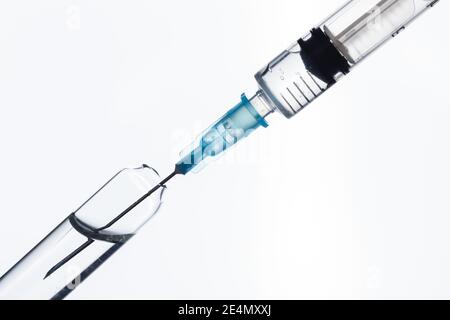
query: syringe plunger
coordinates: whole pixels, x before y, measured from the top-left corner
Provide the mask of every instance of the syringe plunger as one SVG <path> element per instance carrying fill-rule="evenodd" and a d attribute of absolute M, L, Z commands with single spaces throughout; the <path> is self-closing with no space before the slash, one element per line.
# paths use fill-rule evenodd
<path fill-rule="evenodd" d="M 290 46 L 258 72 L 255 77 L 262 91 L 267 97 L 273 107 L 289 118 L 295 115 L 303 109 L 346 74 L 357 64 L 388 40 L 394 37 L 419 15 L 435 4 L 438 0 L 354 0 L 348 2 L 340 9 L 323 22 Z"/>

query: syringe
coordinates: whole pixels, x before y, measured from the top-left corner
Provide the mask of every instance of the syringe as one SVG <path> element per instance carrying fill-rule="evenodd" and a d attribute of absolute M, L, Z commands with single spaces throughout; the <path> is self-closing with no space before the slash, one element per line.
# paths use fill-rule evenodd
<path fill-rule="evenodd" d="M 395 36 L 427 9 L 434 6 L 439 0 L 354 0 L 348 2 L 328 18 L 285 50 L 258 72 L 255 77 L 260 90 L 249 100 L 243 94 L 242 101 L 208 129 L 192 145 L 188 153 L 176 164 L 176 172 L 185 174 L 226 150 L 258 128 L 268 126 L 266 119 L 268 115 L 278 111 L 288 119 L 297 114 L 332 86 L 375 50 Z"/>
<path fill-rule="evenodd" d="M 255 76 L 259 89 L 249 100 L 244 94 L 239 103 L 211 126 L 195 141 L 175 166 L 175 170 L 166 178 L 157 183 L 159 177 L 154 170 L 146 166 L 136 169 L 121 171 L 106 184 L 76 211 L 65 220 L 0 279 L 0 298 L 48 298 L 61 299 L 71 292 L 141 228 L 158 210 L 165 185 L 175 176 L 188 174 L 248 136 L 256 129 L 268 126 L 267 117 L 277 111 L 287 118 L 293 117 L 326 91 L 376 49 L 394 37 L 427 9 L 432 7 L 440 0 L 351 0 L 267 64 Z M 68 274 L 70 270 L 75 270 L 75 276 Z"/>

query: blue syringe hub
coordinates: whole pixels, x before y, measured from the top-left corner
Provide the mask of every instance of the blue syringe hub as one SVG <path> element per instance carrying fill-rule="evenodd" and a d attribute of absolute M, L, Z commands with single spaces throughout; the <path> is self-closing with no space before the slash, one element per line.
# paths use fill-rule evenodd
<path fill-rule="evenodd" d="M 249 100 L 244 93 L 241 97 L 241 102 L 229 111 L 209 128 L 193 143 L 192 147 L 189 148 L 190 152 L 179 161 L 176 165 L 176 171 L 180 174 L 186 174 L 190 172 L 206 159 L 214 157 L 222 153 L 228 149 L 260 127 L 267 127 L 268 125 L 264 117 L 272 111 L 266 108 L 265 112 L 261 112 L 260 108 L 255 108 L 255 105 L 261 106 L 261 98 L 258 94 L 250 100 Z"/>

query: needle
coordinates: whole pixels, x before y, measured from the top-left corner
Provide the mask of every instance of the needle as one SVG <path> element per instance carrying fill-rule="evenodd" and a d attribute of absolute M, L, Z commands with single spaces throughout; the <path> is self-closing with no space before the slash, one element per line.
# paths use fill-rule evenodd
<path fill-rule="evenodd" d="M 166 186 L 164 185 L 177 175 L 180 173 L 176 170 L 164 179 L 161 182 L 140 198 L 129 207 L 103 227 L 95 230 L 97 231 L 101 231 L 107 229 L 113 225 L 119 220 L 141 203 L 155 192 L 161 188 Z"/>

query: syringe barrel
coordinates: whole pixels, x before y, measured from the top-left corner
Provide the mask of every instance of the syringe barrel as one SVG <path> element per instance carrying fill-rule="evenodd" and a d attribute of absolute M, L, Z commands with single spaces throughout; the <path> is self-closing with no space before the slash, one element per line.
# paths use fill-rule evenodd
<path fill-rule="evenodd" d="M 136 169 L 126 169 L 119 172 L 77 210 L 67 218 L 7 272 L 0 279 L 0 299 L 63 299 L 134 235 L 159 209 L 164 188 L 152 194 L 115 223 L 108 227 L 104 228 L 110 222 L 151 189 L 160 181 L 159 175 L 147 165 Z"/>
<path fill-rule="evenodd" d="M 260 87 L 273 107 L 289 118 L 296 114 L 319 96 L 356 65 L 388 40 L 393 38 L 412 21 L 427 9 L 432 7 L 439 0 L 353 0 L 348 2 L 323 22 L 314 28 L 305 36 L 289 47 L 257 73 L 255 77 Z"/>

